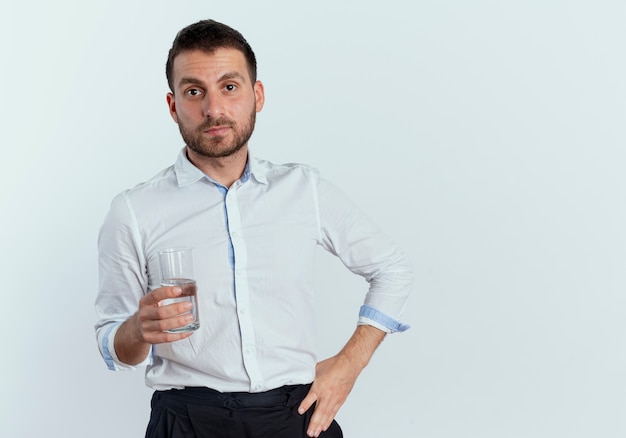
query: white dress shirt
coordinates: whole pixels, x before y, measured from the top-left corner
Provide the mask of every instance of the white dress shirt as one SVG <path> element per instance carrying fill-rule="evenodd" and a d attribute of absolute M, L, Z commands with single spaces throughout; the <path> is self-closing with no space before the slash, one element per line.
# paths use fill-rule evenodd
<path fill-rule="evenodd" d="M 223 392 L 260 392 L 290 384 L 305 384 L 313 381 L 316 361 L 314 332 L 316 321 L 313 282 L 314 251 L 318 245 L 339 257 L 348 269 L 366 279 L 369 285 L 357 323 L 372 325 L 387 332 L 404 331 L 409 327 L 398 321 L 412 286 L 413 274 L 406 257 L 386 235 L 380 232 L 342 192 L 319 176 L 316 170 L 301 164 L 278 165 L 251 157 L 241 178 L 228 189 L 215 182 L 189 162 L 183 148 L 175 164 L 148 181 L 118 195 L 113 202 L 99 234 L 99 265 L 100 281 L 96 307 L 99 319 L 96 330 L 99 348 L 108 367 L 113 370 L 134 369 L 117 358 L 113 341 L 119 325 L 136 312 L 141 295 L 161 286 L 157 251 L 173 247 L 190 246 L 194 248 L 194 268 L 198 289 L 200 328 L 188 338 L 175 342 L 154 345 L 150 354 L 140 366 L 146 366 L 146 385 L 158 390 L 202 385 Z"/>

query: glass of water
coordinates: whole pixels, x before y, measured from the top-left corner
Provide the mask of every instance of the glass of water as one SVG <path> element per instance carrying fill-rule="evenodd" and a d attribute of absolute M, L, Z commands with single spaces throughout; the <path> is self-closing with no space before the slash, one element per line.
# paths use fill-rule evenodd
<path fill-rule="evenodd" d="M 176 333 L 193 331 L 199 328 L 199 322 L 197 300 L 197 288 L 195 278 L 193 271 L 193 250 L 190 246 L 180 248 L 170 248 L 159 251 L 159 261 L 161 272 L 161 286 L 176 286 L 182 288 L 182 293 L 179 297 L 163 300 L 161 304 L 166 305 L 178 302 L 187 301 L 191 302 L 193 306 L 191 312 L 193 315 L 193 320 L 187 325 L 168 330 L 166 332 Z"/>

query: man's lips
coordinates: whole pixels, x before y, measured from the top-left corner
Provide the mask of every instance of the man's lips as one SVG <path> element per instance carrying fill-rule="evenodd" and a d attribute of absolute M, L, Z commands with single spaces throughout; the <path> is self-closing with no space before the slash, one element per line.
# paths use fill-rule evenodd
<path fill-rule="evenodd" d="M 230 128 L 229 126 L 217 126 L 215 127 L 208 128 L 204 130 L 203 131 L 203 132 L 209 135 L 214 136 L 220 136 L 225 135 Z"/>

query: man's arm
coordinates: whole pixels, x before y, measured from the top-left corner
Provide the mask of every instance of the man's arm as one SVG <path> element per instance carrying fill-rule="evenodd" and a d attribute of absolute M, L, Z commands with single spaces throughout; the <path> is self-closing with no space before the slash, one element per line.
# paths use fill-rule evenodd
<path fill-rule="evenodd" d="M 386 334 L 406 330 L 408 326 L 397 321 L 402 312 L 413 284 L 413 272 L 407 257 L 390 237 L 380 231 L 347 196 L 328 181 L 317 179 L 315 190 L 319 214 L 320 236 L 319 244 L 327 251 L 337 256 L 350 271 L 363 277 L 370 285 L 359 315 L 359 325 L 351 338 L 338 354 L 317 364 L 315 379 L 308 394 L 299 406 L 299 413 L 304 413 L 316 402 L 307 433 L 310 437 L 317 437 L 323 431 L 327 430 L 339 409 L 345 401 L 361 372 L 369 362 L 374 352 Z"/>
<path fill-rule="evenodd" d="M 194 332 L 170 333 L 164 331 L 179 327 L 181 327 L 192 321 L 193 317 L 190 312 L 192 307 L 191 302 L 182 302 L 164 306 L 160 305 L 162 300 L 179 296 L 182 292 L 181 287 L 161 287 L 143 296 L 139 303 L 139 310 L 122 324 L 115 335 L 114 344 L 115 351 L 119 360 L 129 365 L 136 365 L 142 362 L 148 356 L 152 344 L 171 342 L 189 337 Z"/>
<path fill-rule="evenodd" d="M 367 325 L 360 325 L 342 350 L 336 355 L 317 364 L 316 371 L 316 376 L 308 394 L 301 403 L 298 410 L 300 414 L 306 412 L 313 404 L 317 403 L 308 428 L 307 434 L 311 437 L 318 437 L 320 433 L 327 430 L 352 389 L 359 375 L 368 363 L 376 349 L 385 337 L 386 333 L 374 327 Z"/>

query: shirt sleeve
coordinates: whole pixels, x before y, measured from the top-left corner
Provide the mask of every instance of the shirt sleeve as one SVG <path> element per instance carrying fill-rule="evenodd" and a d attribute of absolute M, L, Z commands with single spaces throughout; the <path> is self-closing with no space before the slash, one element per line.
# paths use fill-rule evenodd
<path fill-rule="evenodd" d="M 413 270 L 407 256 L 388 235 L 384 233 L 339 189 L 324 179 L 318 179 L 317 192 L 321 246 L 338 257 L 347 268 L 354 273 L 361 276 L 370 284 L 363 305 L 360 310 L 358 324 L 372 325 L 388 333 L 405 331 L 410 327 L 399 321 L 413 286 Z"/>
<path fill-rule="evenodd" d="M 99 350 L 108 368 L 112 370 L 131 370 L 137 367 L 125 364 L 119 360 L 114 348 L 114 338 L 119 326 L 137 311 L 140 298 L 145 294 L 148 282 L 140 234 L 129 200 L 125 192 L 115 198 L 100 230 L 98 241 L 99 281 L 99 289 L 95 306 L 98 319 L 95 328 Z M 148 357 L 138 367 L 149 363 Z"/>

